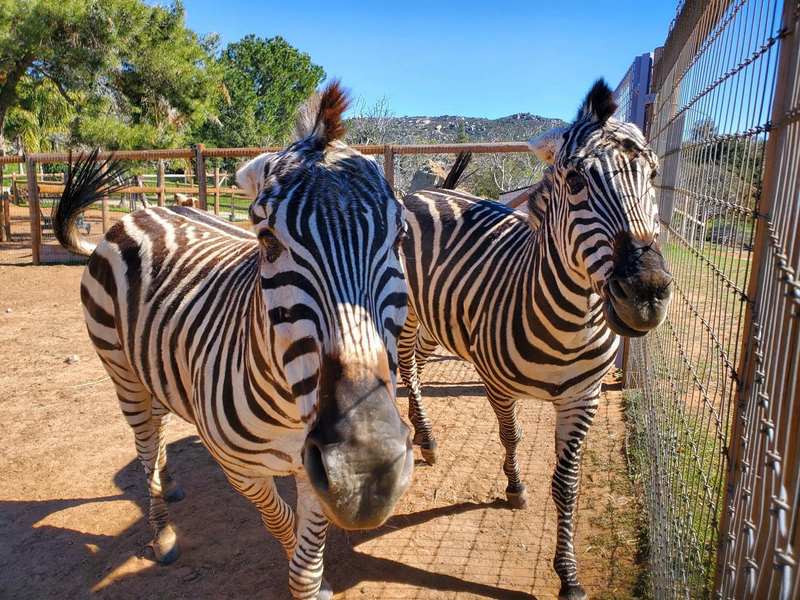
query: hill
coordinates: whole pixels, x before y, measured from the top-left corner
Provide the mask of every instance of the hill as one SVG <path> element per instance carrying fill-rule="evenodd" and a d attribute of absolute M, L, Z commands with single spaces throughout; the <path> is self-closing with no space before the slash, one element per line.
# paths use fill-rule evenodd
<path fill-rule="evenodd" d="M 348 121 L 348 140 L 352 143 L 390 143 L 401 144 L 424 143 L 484 142 L 497 141 L 526 141 L 542 130 L 565 125 L 564 121 L 527 113 L 516 114 L 495 119 L 446 115 L 438 116 L 357 116 Z"/>

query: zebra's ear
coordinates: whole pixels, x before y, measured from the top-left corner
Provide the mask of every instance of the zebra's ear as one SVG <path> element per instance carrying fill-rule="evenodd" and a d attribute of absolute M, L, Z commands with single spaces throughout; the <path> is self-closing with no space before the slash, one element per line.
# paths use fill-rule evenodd
<path fill-rule="evenodd" d="M 264 153 L 250 160 L 236 172 L 236 183 L 241 188 L 253 199 L 257 197 L 264 184 L 264 175 L 266 163 L 270 155 L 269 153 Z"/>
<path fill-rule="evenodd" d="M 563 143 L 563 135 L 567 128 L 553 128 L 528 141 L 529 147 L 539 159 L 548 164 L 552 165 Z"/>

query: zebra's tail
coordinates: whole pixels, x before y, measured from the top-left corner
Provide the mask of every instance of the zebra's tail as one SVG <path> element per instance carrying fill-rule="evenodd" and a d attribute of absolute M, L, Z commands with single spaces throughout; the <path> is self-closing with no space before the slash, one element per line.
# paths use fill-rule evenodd
<path fill-rule="evenodd" d="M 458 155 L 454 163 L 444 181 L 440 187 L 440 189 L 455 189 L 459 182 L 459 181 L 471 160 L 472 156 L 472 152 L 461 152 Z"/>
<path fill-rule="evenodd" d="M 90 256 L 97 245 L 81 238 L 76 227 L 76 222 L 80 213 L 98 200 L 126 186 L 127 170 L 112 155 L 104 160 L 98 160 L 99 150 L 95 150 L 80 157 L 74 162 L 70 159 L 67 172 L 64 190 L 59 200 L 54 203 L 51 214 L 52 224 L 55 236 L 61 245 L 71 252 L 79 255 Z"/>

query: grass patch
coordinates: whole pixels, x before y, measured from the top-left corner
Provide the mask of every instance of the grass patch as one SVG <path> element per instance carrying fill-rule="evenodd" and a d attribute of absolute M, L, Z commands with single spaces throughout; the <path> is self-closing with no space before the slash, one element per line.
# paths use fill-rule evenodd
<path fill-rule="evenodd" d="M 708 414 L 693 414 L 680 397 L 647 399 L 641 389 L 629 389 L 624 392 L 625 417 L 628 433 L 626 448 L 631 480 L 635 482 L 634 489 L 642 489 L 641 501 L 647 514 L 646 522 L 639 530 L 639 550 L 651 568 L 644 569 L 636 587 L 638 596 L 645 598 L 661 597 L 672 589 L 693 598 L 710 598 L 713 589 L 719 516 L 724 500 L 725 464 L 720 441 Z"/>

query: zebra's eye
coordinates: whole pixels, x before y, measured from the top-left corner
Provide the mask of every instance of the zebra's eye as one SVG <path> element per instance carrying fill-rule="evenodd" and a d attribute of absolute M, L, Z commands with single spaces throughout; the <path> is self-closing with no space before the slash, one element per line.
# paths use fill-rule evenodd
<path fill-rule="evenodd" d="M 276 261 L 283 249 L 283 245 L 278 240 L 270 230 L 262 230 L 258 235 L 259 242 L 261 245 L 263 254 L 266 260 L 271 263 Z"/>
<path fill-rule="evenodd" d="M 566 177 L 566 183 L 569 189 L 571 195 L 575 195 L 581 192 L 585 186 L 585 181 L 582 175 L 576 171 L 573 170 L 568 173 Z"/>

